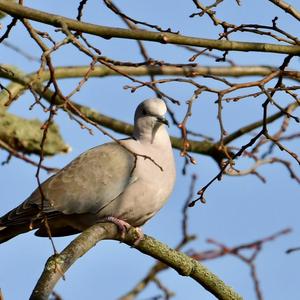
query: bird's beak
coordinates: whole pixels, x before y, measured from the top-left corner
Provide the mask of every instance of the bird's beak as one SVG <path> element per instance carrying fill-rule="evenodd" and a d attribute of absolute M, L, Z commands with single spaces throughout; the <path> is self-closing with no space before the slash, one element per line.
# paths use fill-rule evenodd
<path fill-rule="evenodd" d="M 158 122 L 162 123 L 168 126 L 169 128 L 169 123 L 167 119 L 164 117 L 158 116 L 157 118 Z"/>

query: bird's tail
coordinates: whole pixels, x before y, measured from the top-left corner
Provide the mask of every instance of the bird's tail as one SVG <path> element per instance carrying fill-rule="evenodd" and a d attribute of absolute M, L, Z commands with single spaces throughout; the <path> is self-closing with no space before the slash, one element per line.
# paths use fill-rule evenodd
<path fill-rule="evenodd" d="M 36 216 L 39 212 L 38 207 L 30 206 L 26 205 L 26 201 L 17 207 L 13 209 L 0 218 L 0 244 L 5 242 L 20 234 L 25 233 L 32 230 L 36 228 L 39 223 Z"/>
<path fill-rule="evenodd" d="M 2 228 L 0 224 L 0 244 L 5 242 L 11 239 L 20 234 L 27 232 L 31 230 L 27 224 L 27 226 L 23 225 L 7 226 L 8 227 L 3 226 Z"/>

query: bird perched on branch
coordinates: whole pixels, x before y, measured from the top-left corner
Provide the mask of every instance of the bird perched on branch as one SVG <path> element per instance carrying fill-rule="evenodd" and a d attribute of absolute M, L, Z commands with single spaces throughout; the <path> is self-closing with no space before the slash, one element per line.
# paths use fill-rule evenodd
<path fill-rule="evenodd" d="M 164 116 L 166 112 L 166 105 L 161 99 L 156 98 L 146 100 L 139 104 L 135 113 L 133 134 L 131 138 L 116 141 L 95 147 L 85 152 L 43 183 L 21 204 L 0 218 L 0 244 L 20 234 L 37 228 L 35 235 L 44 237 L 53 236 L 64 236 L 78 233 L 99 222 L 112 222 L 116 224 L 123 234 L 129 225 L 134 226 L 141 226 L 160 210 L 172 192 L 175 180 L 175 166 L 170 139 L 166 129 L 167 121 Z"/>

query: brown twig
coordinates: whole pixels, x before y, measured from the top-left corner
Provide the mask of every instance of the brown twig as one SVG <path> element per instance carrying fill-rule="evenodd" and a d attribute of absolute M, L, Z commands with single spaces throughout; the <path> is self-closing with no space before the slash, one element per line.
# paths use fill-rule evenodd
<path fill-rule="evenodd" d="M 171 299 L 174 295 L 175 297 L 175 293 L 167 288 L 157 277 L 154 277 L 152 281 L 155 283 L 158 288 L 159 289 L 163 292 L 163 296 L 159 298 L 166 300 L 168 300 Z"/>
<path fill-rule="evenodd" d="M 300 247 L 296 247 L 294 248 L 288 248 L 290 249 L 286 250 L 286 254 L 291 254 L 289 253 L 300 251 Z"/>
<path fill-rule="evenodd" d="M 4 141 L 0 140 L 0 147 L 6 150 L 9 154 L 26 162 L 34 166 L 38 167 L 39 164 L 29 158 L 25 155 L 23 153 L 19 152 L 11 147 L 6 143 Z M 50 173 L 55 173 L 60 170 L 58 168 L 48 167 L 42 164 L 41 163 L 40 168 Z"/>
<path fill-rule="evenodd" d="M 178 34 L 180 32 L 174 32 L 169 28 L 165 30 L 160 27 L 161 26 L 151 24 L 143 21 L 139 21 L 127 15 L 122 12 L 113 4 L 111 0 L 103 0 L 104 4 L 112 11 L 116 14 L 120 16 L 121 18 L 129 21 L 136 25 L 143 25 L 150 28 L 155 29 L 160 32 L 163 32 L 174 33 Z"/>
<path fill-rule="evenodd" d="M 234 247 L 229 247 L 221 243 L 211 239 L 208 240 L 208 243 L 215 245 L 218 249 L 214 250 L 210 250 L 199 252 L 190 251 L 188 254 L 195 259 L 201 261 L 213 259 L 227 255 L 232 255 L 236 257 L 248 265 L 250 269 L 250 274 L 255 288 L 256 296 L 258 300 L 262 300 L 263 299 L 256 268 L 255 262 L 257 255 L 261 252 L 263 247 L 265 243 L 273 241 L 281 236 L 291 233 L 291 229 L 287 228 L 264 238 L 254 241 L 254 242 L 242 244 Z M 248 256 L 242 253 L 244 251 L 248 252 L 252 249 L 252 253 L 248 254 Z"/>
<path fill-rule="evenodd" d="M 233 160 L 239 157 L 243 154 L 245 150 L 254 145 L 258 139 L 262 136 L 264 136 L 275 142 L 278 147 L 282 150 L 284 150 L 290 154 L 294 158 L 299 162 L 298 156 L 288 149 L 284 147 L 281 143 L 272 139 L 272 137 L 268 134 L 268 130 L 267 126 L 268 122 L 268 106 L 270 102 L 270 97 L 274 96 L 275 92 L 277 91 L 276 88 L 281 86 L 283 78 L 282 73 L 288 65 L 291 60 L 293 56 L 289 54 L 284 60 L 278 71 L 279 76 L 274 88 L 273 93 L 272 91 L 269 98 L 268 96 L 262 105 L 263 109 L 262 129 L 247 143 L 244 145 L 221 166 L 220 172 L 209 181 L 206 185 L 201 188 L 198 192 L 199 197 L 191 202 L 188 206 L 193 207 L 200 200 L 203 204 L 206 201 L 204 196 L 205 192 L 210 185 L 217 180 L 221 180 L 222 175 L 228 166 L 231 165 Z M 263 79 L 262 82 L 266 82 L 270 80 L 274 73 L 273 74 Z M 235 89 L 232 87 L 228 89 Z"/>
<path fill-rule="evenodd" d="M 268 0 L 271 2 L 282 9 L 289 14 L 295 18 L 299 21 L 300 21 L 300 12 L 293 6 L 289 4 L 282 0 Z"/>
<path fill-rule="evenodd" d="M 187 101 L 186 102 L 187 106 L 187 110 L 185 115 L 183 119 L 178 125 L 181 131 L 181 134 L 183 142 L 182 150 L 181 150 L 180 154 L 182 157 L 186 157 L 189 161 L 190 163 L 195 164 L 196 164 L 196 160 L 188 153 L 190 146 L 187 135 L 188 130 L 187 129 L 187 124 L 188 120 L 192 115 L 192 107 L 193 103 L 198 97 L 201 94 L 202 90 L 198 89 L 193 93 L 193 96 Z"/>
<path fill-rule="evenodd" d="M 243 170 L 238 170 L 235 168 L 230 168 L 224 172 L 226 175 L 235 176 L 245 176 L 250 174 L 255 175 L 264 183 L 266 182 L 266 179 L 258 173 L 257 169 L 261 166 L 267 164 L 279 163 L 280 164 L 284 166 L 288 171 L 292 179 L 296 180 L 296 182 L 300 184 L 300 177 L 295 173 L 291 167 L 291 163 L 288 161 L 274 157 L 270 157 L 272 158 L 257 159 L 254 164 L 254 165 L 247 169 Z"/>
<path fill-rule="evenodd" d="M 83 9 L 86 4 L 87 4 L 88 0 L 81 0 L 77 9 L 78 12 L 77 15 L 76 19 L 79 21 L 81 21 L 81 20 L 83 13 Z"/>
<path fill-rule="evenodd" d="M 4 34 L 0 37 L 0 43 L 2 43 L 7 37 L 8 39 L 9 34 L 12 29 L 17 23 L 18 19 L 14 17 L 9 25 L 7 25 L 7 29 Z"/>

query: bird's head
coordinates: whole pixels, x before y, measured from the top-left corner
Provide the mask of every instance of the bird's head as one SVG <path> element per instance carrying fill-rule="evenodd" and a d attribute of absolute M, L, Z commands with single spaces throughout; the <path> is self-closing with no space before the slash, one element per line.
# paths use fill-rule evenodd
<path fill-rule="evenodd" d="M 164 101 L 158 98 L 154 98 L 145 100 L 139 104 L 136 110 L 135 115 L 135 121 L 134 136 L 149 136 L 151 139 L 152 143 L 156 134 L 162 125 L 169 125 L 167 120 L 165 116 L 167 109 Z"/>

